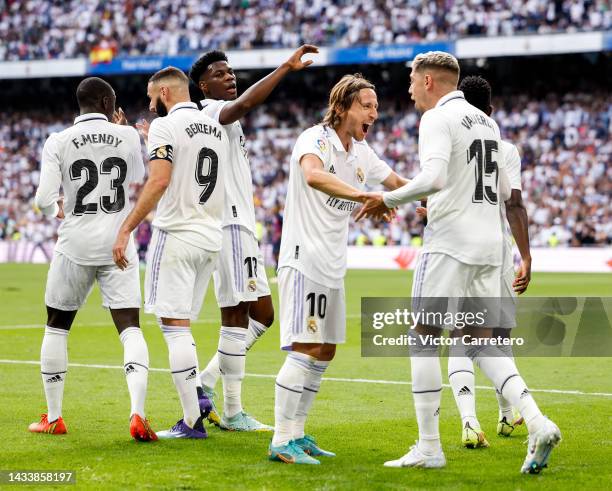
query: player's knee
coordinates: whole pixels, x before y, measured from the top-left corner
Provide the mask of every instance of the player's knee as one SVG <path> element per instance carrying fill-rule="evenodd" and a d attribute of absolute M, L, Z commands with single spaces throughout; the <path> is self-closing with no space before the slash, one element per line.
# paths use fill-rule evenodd
<path fill-rule="evenodd" d="M 59 329 L 70 330 L 71 326 L 76 315 L 76 311 L 65 311 L 57 309 L 47 306 L 47 326 Z"/>
<path fill-rule="evenodd" d="M 319 349 L 319 356 L 316 357 L 321 361 L 330 361 L 334 358 L 336 351 L 336 344 L 322 344 Z"/>
<path fill-rule="evenodd" d="M 438 348 L 434 343 L 432 337 L 418 333 L 415 329 L 411 329 L 408 335 L 409 337 L 409 353 L 411 357 L 437 356 L 438 352 Z"/>
<path fill-rule="evenodd" d="M 253 317 L 255 320 L 267 327 L 269 327 L 273 324 L 274 320 L 274 310 L 272 309 L 268 311 L 267 311 L 262 314 L 260 314 L 256 317 Z"/>
<path fill-rule="evenodd" d="M 225 307 L 221 309 L 221 315 L 222 325 L 227 326 L 248 328 L 249 310 L 250 304 L 247 302 L 243 302 L 231 307 Z"/>
<path fill-rule="evenodd" d="M 139 327 L 139 308 L 126 308 L 124 309 L 110 309 L 113 320 L 115 324 L 117 330 L 119 334 L 124 330 L 129 327 Z"/>

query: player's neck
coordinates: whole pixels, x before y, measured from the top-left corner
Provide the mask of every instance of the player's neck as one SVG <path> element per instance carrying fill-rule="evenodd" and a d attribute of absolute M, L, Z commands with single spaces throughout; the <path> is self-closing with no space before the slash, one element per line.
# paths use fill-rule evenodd
<path fill-rule="evenodd" d="M 169 114 L 177 104 L 188 103 L 192 101 L 188 98 L 181 98 L 173 101 L 169 101 L 169 103 L 167 107 L 167 111 Z"/>
<path fill-rule="evenodd" d="M 342 121 L 339 126 L 334 129 L 344 148 L 348 152 L 352 144 L 352 137 L 348 131 L 348 129 Z"/>
<path fill-rule="evenodd" d="M 452 87 L 446 86 L 448 87 L 441 88 L 433 94 L 432 93 L 432 98 L 429 106 L 426 110 L 433 109 L 431 108 L 437 107 L 436 106 L 441 99 L 450 93 L 457 90 L 457 88 L 456 87 Z"/>
<path fill-rule="evenodd" d="M 105 111 L 100 108 L 87 107 L 83 107 L 81 108 L 80 109 L 80 114 L 81 116 L 87 114 L 97 113 L 102 114 L 106 116 Z"/>

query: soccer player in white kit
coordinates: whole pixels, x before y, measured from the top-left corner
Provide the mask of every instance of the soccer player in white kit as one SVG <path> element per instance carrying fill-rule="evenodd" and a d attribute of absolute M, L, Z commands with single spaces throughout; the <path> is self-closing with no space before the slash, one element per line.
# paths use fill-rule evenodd
<path fill-rule="evenodd" d="M 466 101 L 461 91 L 456 90 L 459 77 L 459 64 L 452 55 L 442 52 L 431 52 L 415 56 L 412 66 L 410 92 L 417 110 L 423 113 L 419 129 L 419 155 L 421 171 L 410 183 L 399 189 L 368 200 L 360 213 L 380 212 L 428 195 L 428 222 L 424 236 L 424 245 L 415 274 L 412 297 L 418 301 L 430 297 L 463 298 L 468 297 L 499 297 L 501 287 L 502 233 L 499 195 L 509 194 L 509 185 L 500 155 L 501 142 L 498 127 L 492 119 Z M 411 346 L 412 387 L 420 438 L 404 457 L 384 463 L 389 467 L 445 467 L 446 461 L 440 444 L 439 427 L 440 400 L 442 385 L 439 355 L 433 339 L 439 337 L 443 326 L 419 325 L 410 332 Z M 523 414 L 529 433 L 528 451 L 520 472 L 539 473 L 547 463 L 551 451 L 561 439 L 558 427 L 541 413 L 513 361 L 495 346 L 479 345 L 469 346 L 467 353 L 494 384 L 497 390 Z M 471 326 L 463 329 L 464 333 L 478 339 L 491 338 L 492 328 Z"/>
<path fill-rule="evenodd" d="M 227 137 L 221 125 L 200 112 L 189 96 L 189 79 L 180 69 L 169 67 L 154 74 L 149 80 L 147 91 L 150 101 L 150 109 L 160 116 L 151 123 L 148 133 L 149 176 L 136 205 L 121 227 L 113 251 L 115 262 L 121 268 L 129 267 L 132 261 L 124 253 L 129 235 L 157 204 L 153 226 L 154 230 L 148 252 L 145 280 L 145 311 L 156 315 L 168 346 L 170 367 L 183 409 L 183 417 L 170 430 L 157 433 L 159 438 L 206 438 L 197 387 L 197 357 L 195 343 L 191 333 L 190 322 L 197 319 L 222 243 L 221 224 L 225 194 L 224 187 L 224 166 L 228 164 L 229 152 Z"/>
<path fill-rule="evenodd" d="M 270 74 L 251 86 L 246 92 L 237 98 L 236 77 L 225 53 L 218 51 L 208 52 L 198 59 L 191 68 L 190 77 L 206 97 L 201 103 L 204 113 L 222 124 L 228 135 L 230 146 L 230 162 L 227 168 L 226 181 L 226 197 L 223 222 L 223 243 L 217 267 L 213 276 L 216 296 L 221 311 L 220 348 L 202 372 L 200 378 L 204 392 L 213 403 L 208 419 L 223 429 L 235 431 L 272 431 L 272 427 L 263 424 L 242 410 L 241 387 L 245 369 L 245 354 L 274 321 L 274 311 L 262 254 L 257 241 L 251 169 L 245 145 L 246 140 L 239 120 L 249 112 L 260 105 L 287 74 L 308 67 L 313 61 L 302 61 L 302 55 L 319 52 L 315 46 L 303 45 L 288 60 Z M 223 418 L 219 417 L 214 404 L 214 388 L 220 376 L 223 380 L 224 402 Z M 235 348 L 225 346 L 226 342 L 230 342 Z"/>
<path fill-rule="evenodd" d="M 521 197 L 520 157 L 517 148 L 509 142 L 501 140 L 501 153 L 511 189 L 511 198 L 500 206 L 503 237 L 503 255 L 501 273 L 501 310 L 500 327 L 494 330 L 493 337 L 509 338 L 510 330 L 516 326 L 515 313 L 516 295 L 524 292 L 527 288 L 530 280 L 531 262 L 528 229 L 528 217 Z M 461 418 L 462 444 L 468 448 L 487 447 L 488 443 L 476 416 L 474 367 L 472 361 L 461 349 L 457 350 L 451 347 L 448 362 L 448 377 Z M 492 111 L 490 84 L 480 76 L 468 76 L 461 81 L 459 88 L 468 102 L 490 116 Z M 511 404 L 496 390 L 499 409 L 497 432 L 499 436 L 508 436 L 513 432 L 515 425 L 522 423 L 522 417 L 515 418 Z M 520 268 L 515 277 L 512 242 L 513 236 L 521 255 Z M 499 346 L 508 356 L 513 357 L 512 345 Z M 426 217 L 426 209 L 420 207 L 419 214 Z"/>
<path fill-rule="evenodd" d="M 62 416 L 62 398 L 67 369 L 67 338 L 77 311 L 84 303 L 96 280 L 100 287 L 104 307 L 109 309 L 124 348 L 124 366 L 131 402 L 130 433 L 136 439 L 142 441 L 157 440 L 145 417 L 144 406 L 146 394 L 149 360 L 147 346 L 139 326 L 139 311 L 141 300 L 137 252 L 131 236 L 126 237 L 126 254 L 131 264 L 122 271 L 113 264 L 112 245 L 119 227 L 131 209 L 128 191 L 129 183 L 141 181 L 144 176 L 140 139 L 135 129 L 112 122 L 124 119 L 122 112 L 115 113 L 116 96 L 111 86 L 101 78 L 91 77 L 79 83 L 76 94 L 80 112 L 72 127 L 50 135 L 43 148 L 40 182 L 35 199 L 36 206 L 45 214 L 63 219 L 58 231 L 58 239 L 48 274 L 45 296 L 48 318 L 41 350 L 41 369 L 48 409 L 40 422 L 30 425 L 30 431 L 59 434 L 67 432 Z M 65 197 L 59 197 L 60 185 Z"/>
<path fill-rule="evenodd" d="M 369 195 L 363 191 L 365 185 L 383 184 L 387 189 L 395 189 L 406 182 L 375 154 L 365 141 L 366 135 L 378 116 L 378 103 L 374 86 L 359 75 L 345 75 L 331 90 L 327 112 L 322 123 L 305 130 L 298 138 L 291 157 L 288 191 L 284 215 L 283 232 L 278 270 L 280 306 L 281 348 L 290 351 L 276 378 L 275 397 L 275 432 L 268 451 L 269 459 L 287 463 L 320 464 L 314 457 L 336 455 L 318 447 L 313 437 L 305 434 L 305 420 L 320 387 L 322 377 L 335 353 L 336 345 L 345 342 L 345 301 L 344 288 L 349 220 L 352 212 Z"/>

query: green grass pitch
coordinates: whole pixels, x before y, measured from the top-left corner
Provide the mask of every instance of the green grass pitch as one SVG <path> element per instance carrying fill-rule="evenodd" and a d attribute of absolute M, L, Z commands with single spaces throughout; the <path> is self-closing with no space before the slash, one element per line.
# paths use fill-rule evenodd
<path fill-rule="evenodd" d="M 495 436 L 497 412 L 493 390 L 477 391 L 478 414 L 491 443 L 490 449 L 468 450 L 460 446 L 460 423 L 450 390 L 443 390 L 441 433 L 448 464 L 443 470 L 387 469 L 381 463 L 404 454 L 418 435 L 409 384 L 381 384 L 380 381 L 409 381 L 409 359 L 361 358 L 359 342 L 359 304 L 361 296 L 389 296 L 408 295 L 412 276 L 407 272 L 350 271 L 346 278 L 348 342 L 340 348 L 325 377 L 354 379 L 350 381 L 325 380 L 307 423 L 307 431 L 316 436 L 321 446 L 337 452 L 336 459 L 323 459 L 320 466 L 291 466 L 267 461 L 268 434 L 233 434 L 210 427 L 208 441 L 168 441 L 142 445 L 131 440 L 128 429 L 129 399 L 122 369 L 122 348 L 108 313 L 101 308 L 97 289 L 77 316 L 69 341 L 69 367 L 64 400 L 64 415 L 69 433 L 63 436 L 33 435 L 26 428 L 46 408 L 38 366 L 24 361 L 38 361 L 45 317 L 44 296 L 46 265 L 0 265 L 0 420 L 2 424 L 0 470 L 76 470 L 78 489 L 429 489 L 433 488 L 498 489 L 564 488 L 607 489 L 612 478 L 612 376 L 612 358 L 518 359 L 521 372 L 532 389 L 575 390 L 596 395 L 533 391 L 540 406 L 559 426 L 565 439 L 551 457 L 550 467 L 537 477 L 518 474 L 525 452 L 526 430 L 521 426 L 510 439 Z M 284 358 L 279 348 L 277 322 L 249 353 L 243 395 L 245 409 L 264 422 L 273 423 L 274 378 Z M 534 274 L 529 294 L 548 296 L 611 296 L 611 275 Z M 168 371 L 150 372 L 147 412 L 156 430 L 169 428 L 180 416 L 180 405 Z M 200 319 L 193 330 L 202 367 L 216 349 L 219 317 L 210 288 Z M 142 315 L 143 329 L 149 346 L 151 368 L 168 368 L 166 344 L 151 315 Z M 477 384 L 490 385 L 480 375 Z M 276 304 L 277 290 L 272 284 Z"/>

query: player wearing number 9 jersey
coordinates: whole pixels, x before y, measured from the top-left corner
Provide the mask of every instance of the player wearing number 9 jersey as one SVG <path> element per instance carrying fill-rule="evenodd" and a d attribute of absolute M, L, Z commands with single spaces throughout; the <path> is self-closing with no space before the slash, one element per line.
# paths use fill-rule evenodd
<path fill-rule="evenodd" d="M 141 180 L 144 175 L 140 139 L 135 129 L 110 122 L 124 119 L 123 115 L 115 113 L 115 93 L 107 82 L 95 77 L 83 80 L 76 90 L 81 115 L 76 118 L 73 126 L 48 137 L 43 149 L 40 182 L 35 199 L 36 205 L 44 214 L 63 218 L 48 275 L 45 296 L 48 318 L 41 351 L 41 369 L 48 409 L 41 422 L 30 425 L 30 432 L 65 433 L 66 428 L 61 416 L 63 389 L 67 368 L 67 337 L 77 311 L 85 301 L 96 280 L 99 284 L 104 306 L 109 308 L 123 344 L 125 369 L 132 404 L 130 430 L 133 437 L 139 440 L 152 440 L 156 439 L 145 418 L 144 408 L 148 367 L 148 353 L 145 341 L 139 327 L 140 287 L 137 253 L 131 236 L 126 244 L 126 254 L 131 260 L 129 267 L 122 271 L 113 264 L 112 245 L 120 225 L 130 211 L 128 184 Z M 60 185 L 63 189 L 64 197 L 59 196 Z"/>
<path fill-rule="evenodd" d="M 223 166 L 228 162 L 229 146 L 227 136 L 221 125 L 199 111 L 196 105 L 190 101 L 187 76 L 179 69 L 168 67 L 150 77 L 147 91 L 150 101 L 150 109 L 160 116 L 152 122 L 148 133 L 149 177 L 134 209 L 121 227 L 113 250 L 115 261 L 120 268 L 128 267 L 129 263 L 124 252 L 129 235 L 157 204 L 157 209 L 153 225 L 154 230 L 148 253 L 145 278 L 145 311 L 156 315 L 168 345 L 171 370 L 183 410 L 183 417 L 171 430 L 158 433 L 160 438 L 203 438 L 207 436 L 201 419 L 211 407 L 206 408 L 198 401 L 202 389 L 199 385 L 196 349 L 190 328 L 190 321 L 197 319 L 222 243 L 221 227 L 225 194 Z"/>

